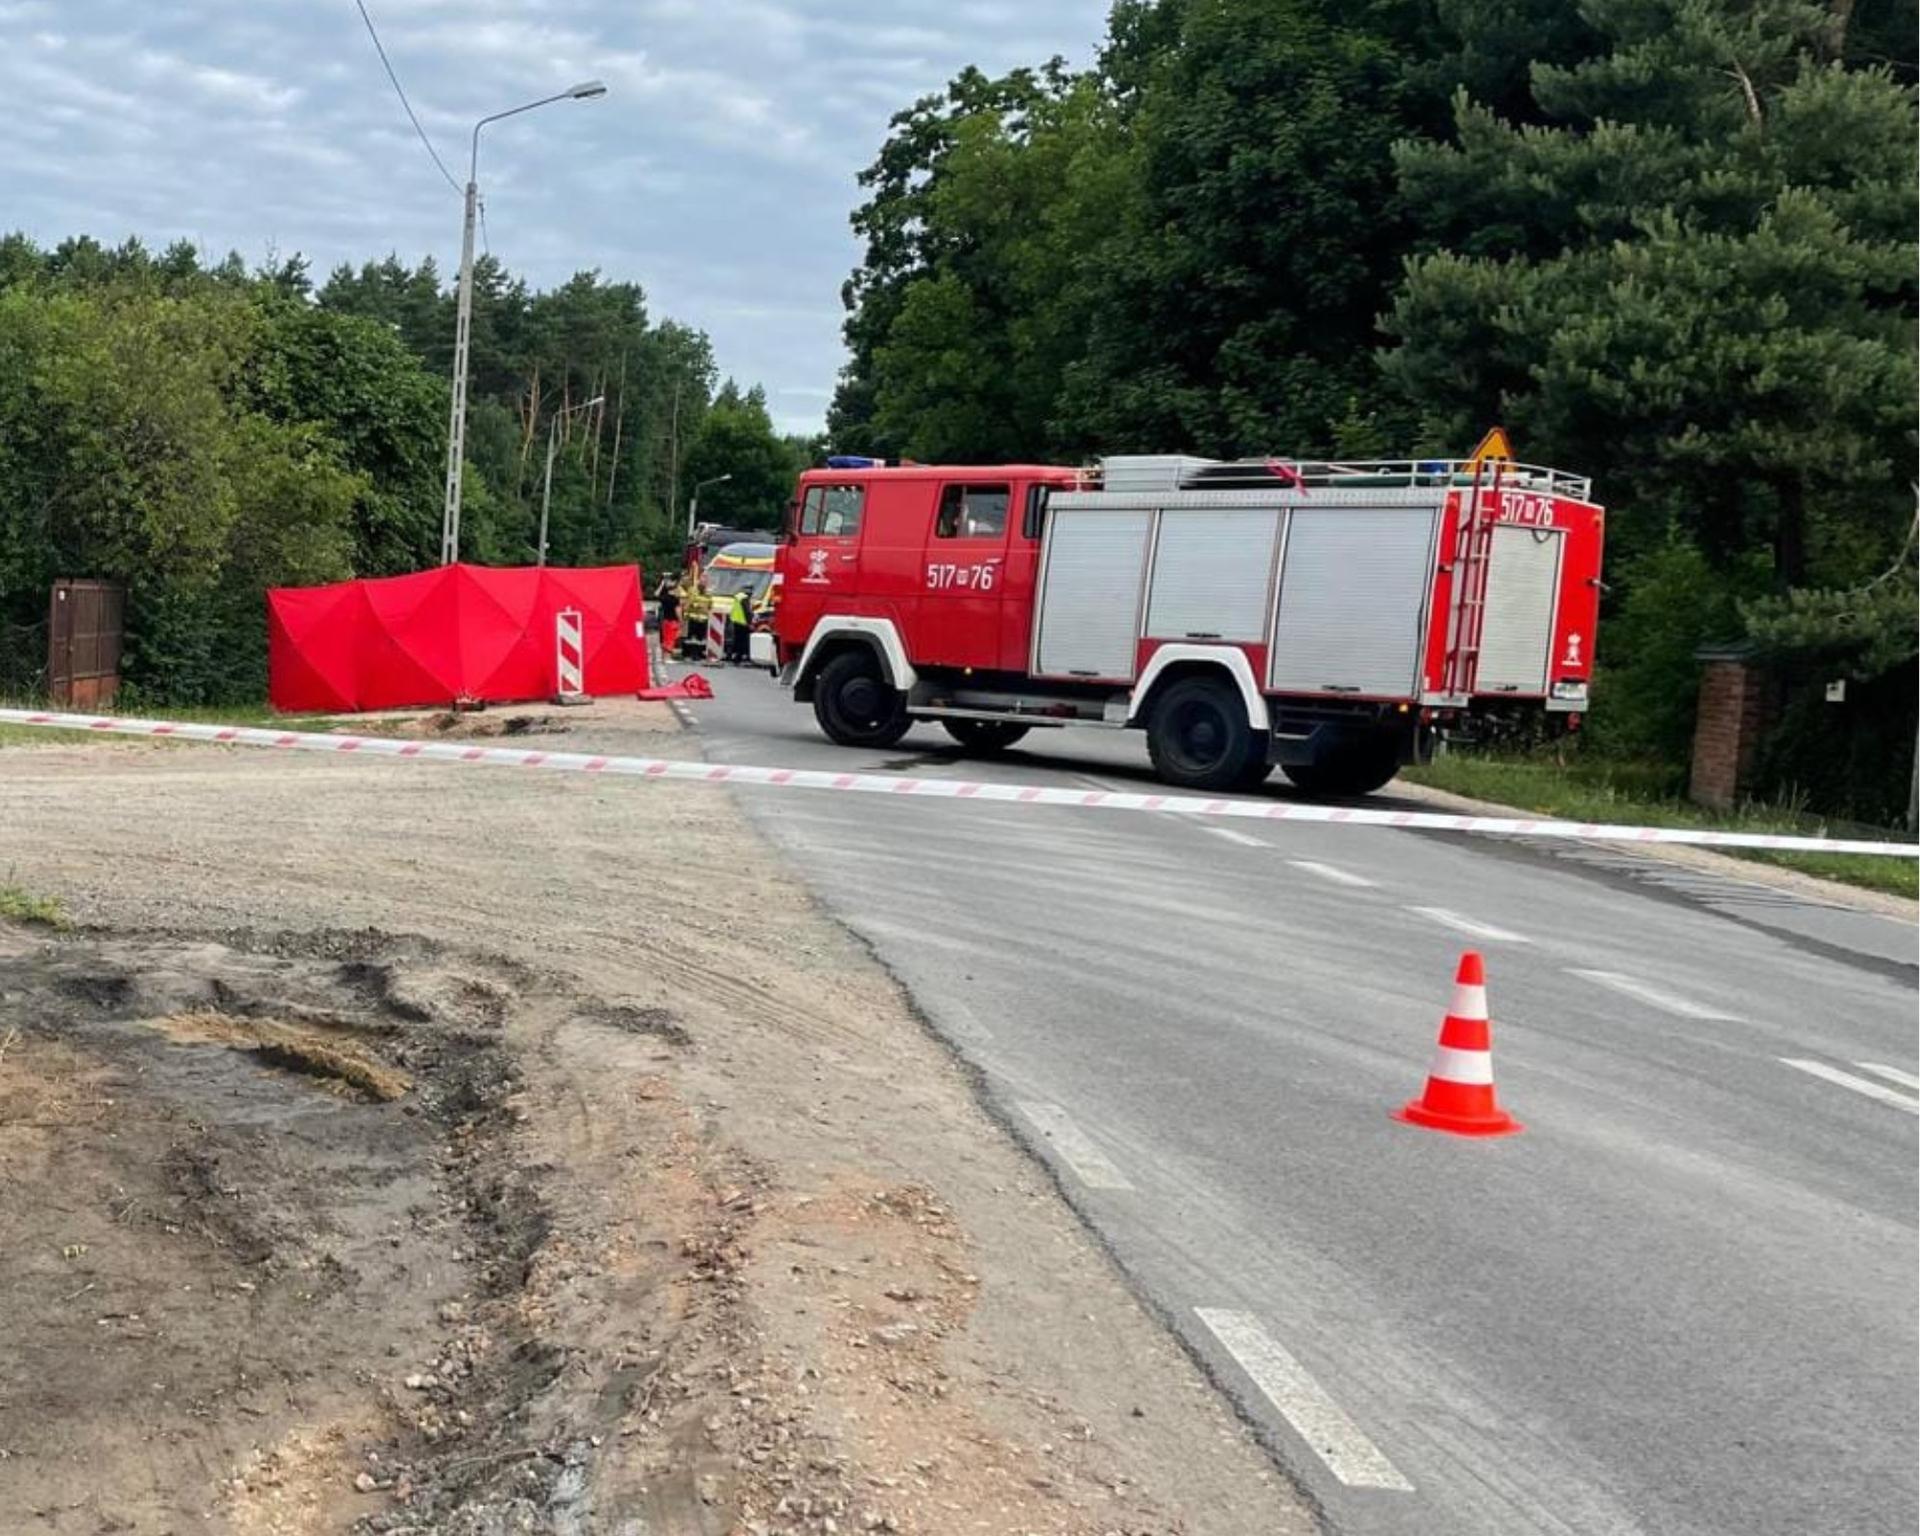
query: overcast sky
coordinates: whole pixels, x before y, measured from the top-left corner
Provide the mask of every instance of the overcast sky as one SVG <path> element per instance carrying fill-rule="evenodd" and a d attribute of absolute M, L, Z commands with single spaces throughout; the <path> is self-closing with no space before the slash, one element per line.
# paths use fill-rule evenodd
<path fill-rule="evenodd" d="M 600 101 L 559 103 L 484 131 L 480 167 L 490 249 L 514 271 L 545 287 L 586 266 L 644 285 L 654 310 L 709 331 L 723 372 L 766 385 L 776 421 L 794 431 L 819 425 L 841 361 L 839 286 L 860 254 L 846 223 L 859 194 L 853 178 L 882 142 L 888 117 L 971 62 L 993 72 L 1058 54 L 1088 62 L 1104 25 L 1105 0 L 366 0 L 396 69 L 443 160 L 462 179 L 474 119 L 595 76 L 611 88 Z M 111 244 L 133 233 L 155 248 L 185 236 L 213 255 L 305 252 L 318 279 L 337 261 L 433 253 L 449 275 L 457 263 L 461 205 L 412 133 L 351 0 L 0 0 L 0 93 L 10 144 L 0 160 L 0 223 L 48 244 L 82 231 Z"/>

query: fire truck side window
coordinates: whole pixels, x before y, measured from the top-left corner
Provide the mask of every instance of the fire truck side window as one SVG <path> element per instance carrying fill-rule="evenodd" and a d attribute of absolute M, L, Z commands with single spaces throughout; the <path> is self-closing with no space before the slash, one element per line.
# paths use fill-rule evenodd
<path fill-rule="evenodd" d="M 800 531 L 803 535 L 849 538 L 856 536 L 860 526 L 863 504 L 863 488 L 857 485 L 815 486 L 808 488 L 801 510 Z"/>
<path fill-rule="evenodd" d="M 997 539 L 1004 535 L 1010 490 L 1007 485 L 969 485 L 953 484 L 943 488 L 935 533 L 938 538 Z"/>
<path fill-rule="evenodd" d="M 1022 528 L 1022 536 L 1028 540 L 1038 540 L 1044 530 L 1045 518 L 1052 487 L 1042 484 L 1035 484 L 1028 487 Z"/>

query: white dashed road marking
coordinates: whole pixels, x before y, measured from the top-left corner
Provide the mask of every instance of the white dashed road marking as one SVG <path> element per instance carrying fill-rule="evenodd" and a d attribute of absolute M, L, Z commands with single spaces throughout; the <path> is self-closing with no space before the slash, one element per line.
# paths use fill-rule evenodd
<path fill-rule="evenodd" d="M 1417 906 L 1406 909 L 1430 920 L 1468 936 L 1491 942 L 1525 943 L 1530 942 L 1523 936 L 1443 908 Z"/>
<path fill-rule="evenodd" d="M 1232 829 L 1220 827 L 1209 827 L 1205 829 L 1217 836 L 1242 846 L 1257 848 L 1265 848 L 1270 846 L 1259 839 L 1240 833 Z"/>
<path fill-rule="evenodd" d="M 1375 882 L 1335 866 L 1316 861 L 1295 859 L 1286 861 L 1296 868 L 1333 883 L 1359 888 L 1372 888 Z"/>
<path fill-rule="evenodd" d="M 1676 1016 L 1709 1021 L 1739 1022 L 1737 1017 L 1706 1004 L 1699 1003 L 1623 974 L 1597 970 L 1574 969 L 1570 973 L 1604 986 Z"/>
<path fill-rule="evenodd" d="M 1348 1486 L 1412 1492 L 1412 1485 L 1294 1358 L 1272 1338 L 1254 1316 L 1245 1312 L 1201 1307 L 1194 1310 L 1248 1376 L 1340 1482 Z"/>
<path fill-rule="evenodd" d="M 1853 1091 L 1869 1098 L 1901 1108 L 1913 1114 L 1920 1115 L 1920 1100 L 1896 1090 L 1812 1060 L 1779 1058 L 1783 1064 Z"/>
<path fill-rule="evenodd" d="M 1887 1065 L 1868 1062 L 1858 1062 L 1854 1064 L 1862 1070 L 1920 1092 L 1920 1075 Z"/>
<path fill-rule="evenodd" d="M 1021 1102 L 1019 1108 L 1081 1181 L 1091 1188 L 1126 1191 L 1134 1188 L 1121 1171 L 1059 1105 L 1042 1102 Z"/>

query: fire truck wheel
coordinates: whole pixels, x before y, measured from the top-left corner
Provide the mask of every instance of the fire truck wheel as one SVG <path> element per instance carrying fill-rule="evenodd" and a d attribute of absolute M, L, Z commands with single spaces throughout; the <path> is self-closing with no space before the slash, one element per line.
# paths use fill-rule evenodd
<path fill-rule="evenodd" d="M 814 710 L 822 731 L 836 744 L 870 748 L 890 746 L 899 741 L 911 726 L 904 696 L 883 677 L 875 659 L 864 650 L 848 650 L 826 662 L 815 685 Z"/>
<path fill-rule="evenodd" d="M 1232 683 L 1221 677 L 1191 676 L 1172 682 L 1156 703 L 1148 729 L 1149 753 L 1157 775 L 1164 781 L 1181 787 L 1214 790 L 1250 787 L 1256 766 L 1264 764 L 1266 741 L 1251 728 L 1242 696 Z"/>
<path fill-rule="evenodd" d="M 943 727 L 968 754 L 987 755 L 1003 751 L 1028 734 L 1030 727 L 1020 724 L 993 720 L 949 719 L 942 721 Z"/>
<path fill-rule="evenodd" d="M 1398 746 L 1391 738 L 1368 738 L 1343 743 L 1323 753 L 1310 764 L 1284 765 L 1282 771 L 1295 786 L 1310 795 L 1344 797 L 1370 794 L 1386 785 L 1398 772 L 1400 761 Z"/>

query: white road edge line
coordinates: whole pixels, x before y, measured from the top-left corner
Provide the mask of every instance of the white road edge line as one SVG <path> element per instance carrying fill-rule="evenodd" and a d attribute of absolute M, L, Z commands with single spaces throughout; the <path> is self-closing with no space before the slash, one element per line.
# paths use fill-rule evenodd
<path fill-rule="evenodd" d="M 1288 863 L 1294 867 L 1331 882 L 1357 888 L 1374 888 L 1375 882 L 1336 866 L 1312 860 L 1290 859 Z"/>
<path fill-rule="evenodd" d="M 1741 1022 L 1738 1017 L 1706 1004 L 1699 1003 L 1623 974 L 1599 970 L 1573 969 L 1570 974 L 1592 981 L 1676 1016 L 1708 1021 Z"/>
<path fill-rule="evenodd" d="M 1869 1062 L 1855 1062 L 1854 1065 L 1862 1070 L 1920 1092 L 1920 1076 L 1888 1065 Z"/>
<path fill-rule="evenodd" d="M 1217 836 L 1242 846 L 1264 849 L 1270 846 L 1264 841 L 1225 827 L 1208 827 L 1204 829 Z"/>
<path fill-rule="evenodd" d="M 1195 1315 L 1215 1335 L 1247 1375 L 1340 1482 L 1347 1486 L 1413 1492 L 1413 1486 L 1319 1385 L 1304 1366 L 1275 1341 L 1253 1315 L 1241 1311 L 1196 1307 Z"/>
<path fill-rule="evenodd" d="M 1783 1064 L 1846 1088 L 1862 1095 L 1906 1110 L 1920 1116 L 1920 1101 L 1903 1094 L 1896 1090 L 1837 1069 L 1820 1062 L 1802 1059 L 1778 1058 Z"/>
<path fill-rule="evenodd" d="M 1134 1187 L 1120 1170 L 1059 1105 L 1046 1102 L 1022 1101 L 1018 1107 L 1081 1181 L 1091 1188 L 1124 1191 L 1131 1191 Z"/>
<path fill-rule="evenodd" d="M 1524 936 L 1443 908 L 1411 905 L 1407 910 L 1468 936 L 1491 942 L 1530 943 Z"/>

